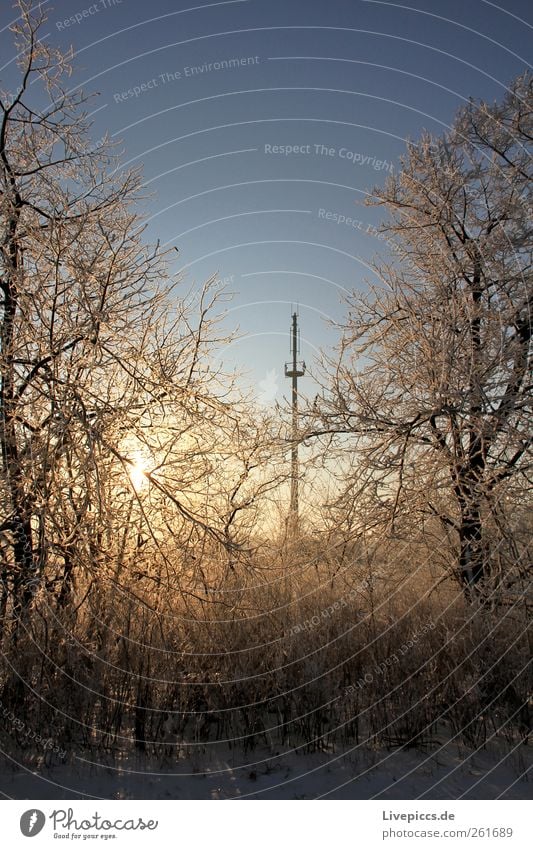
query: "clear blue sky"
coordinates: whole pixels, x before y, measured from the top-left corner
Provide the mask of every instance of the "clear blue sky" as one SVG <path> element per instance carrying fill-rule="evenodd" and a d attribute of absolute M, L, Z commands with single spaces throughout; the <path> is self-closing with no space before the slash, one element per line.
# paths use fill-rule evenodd
<path fill-rule="evenodd" d="M 148 205 L 150 238 L 179 246 L 174 269 L 195 286 L 217 271 L 235 293 L 228 322 L 239 325 L 246 337 L 225 353 L 228 363 L 246 366 L 265 401 L 280 400 L 288 388 L 281 374 L 287 358 L 290 303 L 299 302 L 302 330 L 302 356 L 311 363 L 317 347 L 330 345 L 336 337 L 322 319 L 343 317 L 342 291 L 364 287 L 373 279 L 367 263 L 385 247 L 372 233 L 377 214 L 361 205 L 366 192 L 395 168 L 408 136 L 416 139 L 423 127 L 440 134 L 450 123 L 457 108 L 469 96 L 500 99 L 508 84 L 530 62 L 533 15 L 526 0 L 505 0 L 500 4 L 478 0 L 407 0 L 406 4 L 365 0 L 239 0 L 208 3 L 191 0 L 98 0 L 94 2 L 58 0 L 45 4 L 50 17 L 45 31 L 54 43 L 75 49 L 74 84 L 99 93 L 93 104 L 95 140 L 106 131 L 123 143 L 126 161 L 143 164 L 146 181 L 154 195 Z M 13 46 L 2 31 L 2 67 L 13 58 Z M 3 28 L 13 19 L 6 2 L 1 13 Z M 2 73 L 9 83 L 11 66 Z"/>

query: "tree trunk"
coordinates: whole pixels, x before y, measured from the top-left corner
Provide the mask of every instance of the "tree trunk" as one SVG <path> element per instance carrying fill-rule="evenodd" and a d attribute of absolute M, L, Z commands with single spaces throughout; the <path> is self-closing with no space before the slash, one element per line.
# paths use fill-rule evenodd
<path fill-rule="evenodd" d="M 16 620 L 25 614 L 31 605 L 35 590 L 37 577 L 34 560 L 31 521 L 30 516 L 25 512 L 17 512 L 13 525 L 13 549 L 15 572 L 13 599 L 13 612 Z"/>
<path fill-rule="evenodd" d="M 472 504 L 467 510 L 463 510 L 459 530 L 460 545 L 459 562 L 460 577 L 464 587 L 466 597 L 471 600 L 474 592 L 479 589 L 479 585 L 486 573 L 485 562 L 485 555 L 482 536 L 482 520 L 478 504 Z"/>
<path fill-rule="evenodd" d="M 14 577 L 13 582 L 13 614 L 16 621 L 29 607 L 34 594 L 36 574 L 34 560 L 30 506 L 25 487 L 24 474 L 20 459 L 16 425 L 17 417 L 17 407 L 14 354 L 15 322 L 19 305 L 20 273 L 22 269 L 22 254 L 17 233 L 22 203 L 16 184 L 5 156 L 4 138 L 0 146 L 0 154 L 5 167 L 12 192 L 12 208 L 2 249 L 4 261 L 4 275 L 1 281 L 3 300 L 3 313 L 0 328 L 0 347 L 2 358 L 0 378 L 0 439 L 3 470 L 7 480 L 10 497 Z"/>

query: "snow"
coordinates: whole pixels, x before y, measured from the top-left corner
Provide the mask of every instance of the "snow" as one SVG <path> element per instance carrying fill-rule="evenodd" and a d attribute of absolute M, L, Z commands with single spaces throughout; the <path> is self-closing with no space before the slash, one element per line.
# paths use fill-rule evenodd
<path fill-rule="evenodd" d="M 531 748 L 522 744 L 510 750 L 499 745 L 473 751 L 450 743 L 428 752 L 413 749 L 373 750 L 367 748 L 335 753 L 320 752 L 311 754 L 290 750 L 285 752 L 263 748 L 247 754 L 226 747 L 207 747 L 187 757 L 157 759 L 131 756 L 120 759 L 83 753 L 72 756 L 69 763 L 28 767 L 5 759 L 0 770 L 0 789 L 5 797 L 20 799 L 232 799 L 417 799 L 527 799 L 532 797 L 533 783 L 527 776 L 532 764 Z"/>

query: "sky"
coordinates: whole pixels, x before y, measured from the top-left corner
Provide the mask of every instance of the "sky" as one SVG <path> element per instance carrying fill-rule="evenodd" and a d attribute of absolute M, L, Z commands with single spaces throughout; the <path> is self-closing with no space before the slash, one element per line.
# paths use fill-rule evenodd
<path fill-rule="evenodd" d="M 395 171 L 408 138 L 416 140 L 424 128 L 439 135 L 449 127 L 457 110 L 469 97 L 500 100 L 510 82 L 531 60 L 533 13 L 527 0 L 506 0 L 499 4 L 482 0 L 409 0 L 412 5 L 378 0 L 231 0 L 207 3 L 194 0 L 95 0 L 58 0 L 41 4 L 49 12 L 43 35 L 56 45 L 74 50 L 74 71 L 69 84 L 97 94 L 90 105 L 95 143 L 106 133 L 120 142 L 124 163 L 142 166 L 148 199 L 145 205 L 148 239 L 179 248 L 170 267 L 189 287 L 198 288 L 215 273 L 233 295 L 224 324 L 240 329 L 241 337 L 222 352 L 225 366 L 241 368 L 259 403 L 269 406 L 289 395 L 289 384 L 282 372 L 288 358 L 290 314 L 297 303 L 301 330 L 301 356 L 312 368 L 321 348 L 330 350 L 338 335 L 333 325 L 347 315 L 343 296 L 378 282 L 371 262 L 387 252 L 375 229 L 383 213 L 363 206 L 366 195 Z M 17 15 L 4 0 L 0 15 L 1 76 L 8 89 L 13 73 L 14 47 L 7 28 Z M 302 394 L 314 394 L 315 384 L 310 376 L 300 382 Z"/>

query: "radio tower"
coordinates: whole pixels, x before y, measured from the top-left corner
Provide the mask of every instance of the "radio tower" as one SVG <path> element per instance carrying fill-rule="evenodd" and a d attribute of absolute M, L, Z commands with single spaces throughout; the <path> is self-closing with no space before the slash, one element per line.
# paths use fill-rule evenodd
<path fill-rule="evenodd" d="M 292 316 L 292 324 L 290 334 L 290 350 L 292 354 L 292 363 L 285 363 L 285 377 L 292 379 L 292 403 L 291 466 L 291 485 L 290 508 L 288 520 L 288 529 L 291 536 L 296 537 L 298 533 L 298 489 L 299 479 L 298 456 L 298 378 L 305 374 L 306 366 L 304 361 L 298 361 L 298 355 L 300 351 L 300 338 L 298 326 L 298 314 L 296 310 Z"/>

